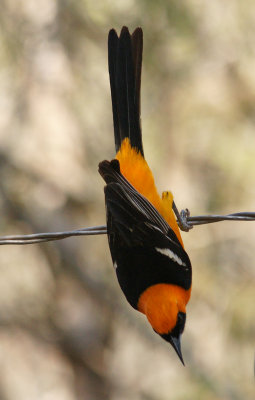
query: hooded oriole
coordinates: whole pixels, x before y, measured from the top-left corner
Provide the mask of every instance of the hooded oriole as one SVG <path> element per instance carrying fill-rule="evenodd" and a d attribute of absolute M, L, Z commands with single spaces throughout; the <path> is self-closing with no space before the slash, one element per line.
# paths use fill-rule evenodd
<path fill-rule="evenodd" d="M 132 307 L 145 314 L 154 331 L 173 346 L 181 361 L 183 362 L 180 339 L 184 329 L 186 317 L 186 305 L 189 301 L 191 289 L 191 264 L 188 256 L 184 249 L 179 229 L 172 209 L 173 197 L 171 192 L 163 192 L 162 199 L 158 194 L 152 173 L 144 157 L 140 121 L 140 95 L 143 37 L 142 29 L 138 28 L 130 35 L 128 28 L 123 27 L 119 38 L 115 30 L 110 30 L 108 41 L 108 56 L 116 153 L 116 158 L 110 162 L 105 160 L 99 164 L 99 171 L 106 183 L 105 190 L 105 197 L 107 220 L 107 228 L 110 251 L 120 286 Z"/>

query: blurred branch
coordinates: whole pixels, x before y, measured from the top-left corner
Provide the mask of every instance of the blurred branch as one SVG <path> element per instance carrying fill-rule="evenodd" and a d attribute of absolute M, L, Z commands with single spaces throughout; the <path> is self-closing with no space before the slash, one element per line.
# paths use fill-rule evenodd
<path fill-rule="evenodd" d="M 74 236 L 79 236 L 98 235 L 107 234 L 107 227 L 103 225 L 102 226 L 98 226 L 80 229 L 71 231 L 57 232 L 40 233 L 24 235 L 16 235 L 0 236 L 0 245 L 17 245 L 32 244 L 44 242 L 53 241 L 59 240 Z M 188 231 L 193 228 L 193 226 L 213 223 L 223 221 L 255 221 L 255 212 L 242 212 L 224 215 L 212 215 L 190 216 L 189 209 L 183 210 L 179 213 L 174 203 L 173 205 L 173 209 L 176 215 L 178 224 L 181 230 Z"/>

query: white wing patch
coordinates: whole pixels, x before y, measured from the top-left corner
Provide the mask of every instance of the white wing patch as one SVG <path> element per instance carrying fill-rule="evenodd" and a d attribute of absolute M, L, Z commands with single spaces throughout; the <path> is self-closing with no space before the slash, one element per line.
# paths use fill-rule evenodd
<path fill-rule="evenodd" d="M 116 270 L 117 268 L 117 263 L 115 261 L 113 264 L 114 269 Z"/>
<path fill-rule="evenodd" d="M 174 253 L 174 252 L 167 248 L 160 248 L 156 247 L 155 250 L 164 255 L 168 257 L 172 260 L 179 264 L 181 266 L 186 266 L 186 263 L 183 262 L 181 258 Z"/>

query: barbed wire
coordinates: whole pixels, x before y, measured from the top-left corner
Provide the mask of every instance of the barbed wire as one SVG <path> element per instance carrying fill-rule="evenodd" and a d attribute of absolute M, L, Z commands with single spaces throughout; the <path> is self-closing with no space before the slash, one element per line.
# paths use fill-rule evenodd
<path fill-rule="evenodd" d="M 207 224 L 224 221 L 255 221 L 255 212 L 243 212 L 233 213 L 225 215 L 220 215 L 216 214 L 212 215 L 190 216 L 190 211 L 187 209 L 183 210 L 179 213 L 178 209 L 173 201 L 173 210 L 176 216 L 179 227 L 183 231 L 187 232 L 195 226 L 200 225 Z"/>
<path fill-rule="evenodd" d="M 67 231 L 59 232 L 55 232 L 39 233 L 23 235 L 14 235 L 0 236 L 0 245 L 14 245 L 12 244 L 18 245 L 31 244 L 44 242 L 60 240 L 71 237 L 76 236 L 82 236 L 95 235 L 106 234 L 107 230 L 106 226 L 96 226 L 94 227 L 84 228 L 76 230 Z"/>
<path fill-rule="evenodd" d="M 22 245 L 39 243 L 60 240 L 75 236 L 79 236 L 98 235 L 107 234 L 107 228 L 104 224 L 100 226 L 91 227 L 68 231 L 58 232 L 39 233 L 23 235 L 16 235 L 0 236 L 0 245 Z M 241 212 L 224 215 L 210 215 L 190 216 L 190 213 L 188 209 L 182 210 L 180 214 L 175 204 L 173 202 L 173 209 L 176 215 L 177 221 L 180 229 L 187 232 L 195 226 L 200 225 L 209 224 L 222 221 L 255 221 L 255 212 Z"/>

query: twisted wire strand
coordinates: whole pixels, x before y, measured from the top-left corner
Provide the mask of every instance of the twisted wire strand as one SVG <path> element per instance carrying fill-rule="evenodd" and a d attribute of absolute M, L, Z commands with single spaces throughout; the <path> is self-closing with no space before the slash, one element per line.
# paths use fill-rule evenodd
<path fill-rule="evenodd" d="M 0 236 L 0 245 L 20 245 L 40 243 L 45 242 L 59 240 L 75 236 L 79 236 L 98 235 L 107 234 L 107 229 L 105 225 L 90 227 L 81 229 L 61 232 L 55 232 L 39 233 L 23 235 L 16 235 Z M 181 230 L 188 231 L 194 226 L 213 223 L 223 221 L 255 221 L 255 212 L 241 212 L 224 215 L 209 215 L 191 216 L 188 209 L 179 212 L 175 204 L 173 204 L 173 209 L 176 215 L 178 224 Z"/>
<path fill-rule="evenodd" d="M 44 242 L 51 241 L 59 240 L 74 236 L 80 236 L 95 235 L 106 234 L 107 232 L 106 226 L 96 226 L 94 227 L 84 228 L 76 230 L 60 232 L 55 232 L 39 233 L 23 235 L 16 235 L 0 236 L 0 245 L 5 245 L 9 244 L 9 245 L 13 244 L 18 245 L 31 244 Z"/>

